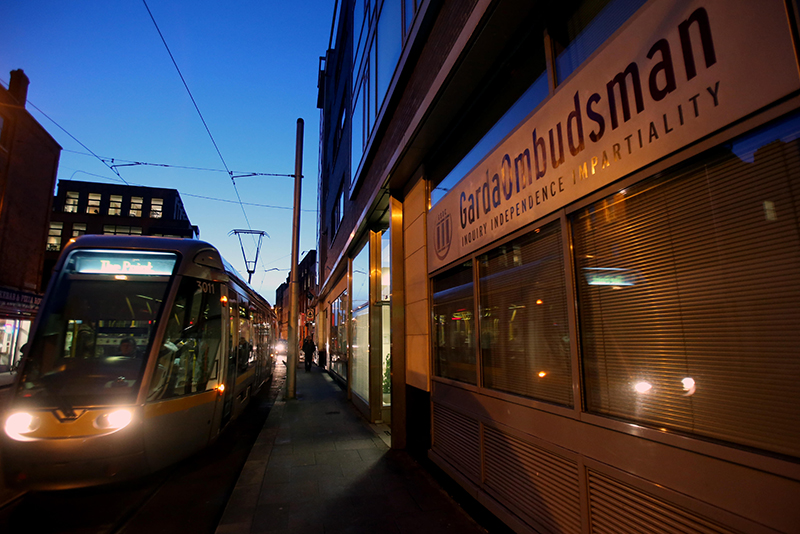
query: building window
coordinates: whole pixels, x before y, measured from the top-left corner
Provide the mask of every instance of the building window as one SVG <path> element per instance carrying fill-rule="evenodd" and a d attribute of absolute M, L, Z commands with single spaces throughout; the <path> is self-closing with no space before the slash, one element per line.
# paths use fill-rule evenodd
<path fill-rule="evenodd" d="M 104 235 L 142 235 L 142 227 L 136 227 L 117 225 L 104 225 L 103 230 Z"/>
<path fill-rule="evenodd" d="M 66 213 L 78 213 L 79 192 L 69 191 L 66 194 L 65 202 L 63 211 Z"/>
<path fill-rule="evenodd" d="M 61 247 L 62 234 L 63 226 L 63 222 L 51 222 L 48 235 L 46 250 L 49 251 L 60 251 Z"/>
<path fill-rule="evenodd" d="M 159 198 L 152 198 L 151 201 L 150 214 L 150 218 L 158 219 L 162 218 L 163 214 L 163 199 Z"/>
<path fill-rule="evenodd" d="M 478 257 L 480 286 L 480 339 L 483 385 L 487 388 L 569 406 L 573 404 L 568 314 L 560 220 L 552 223 L 502 245 Z"/>
<path fill-rule="evenodd" d="M 362 160 L 365 143 L 377 121 L 377 116 L 386 96 L 400 58 L 406 36 L 414 17 L 419 3 L 412 0 L 385 0 L 381 2 L 367 2 L 357 0 L 354 5 L 353 62 L 353 106 L 351 114 L 354 131 L 353 136 L 351 159 L 351 180 L 357 181 L 357 170 Z"/>
<path fill-rule="evenodd" d="M 351 301 L 352 319 L 352 338 L 351 355 L 352 359 L 351 376 L 352 383 L 351 392 L 358 395 L 369 403 L 369 303 L 370 279 L 369 275 L 370 269 L 369 246 L 365 245 L 352 262 L 352 297 Z"/>
<path fill-rule="evenodd" d="M 108 214 L 114 216 L 122 216 L 122 195 L 111 195 L 109 205 Z"/>
<path fill-rule="evenodd" d="M 131 197 L 131 201 L 129 215 L 131 217 L 142 217 L 143 201 L 143 197 Z"/>
<path fill-rule="evenodd" d="M 800 457 L 800 401 L 798 351 L 800 344 L 800 273 L 797 198 L 800 151 L 800 115 L 777 126 L 765 128 L 701 156 L 685 166 L 621 190 L 573 214 L 575 280 L 579 310 L 586 409 L 593 413 Z"/>
<path fill-rule="evenodd" d="M 100 210 L 101 194 L 95 193 L 88 193 L 88 201 L 86 213 L 89 214 L 99 214 Z"/>
<path fill-rule="evenodd" d="M 330 369 L 341 377 L 346 380 L 348 375 L 347 369 L 348 365 L 347 316 L 347 291 L 345 290 L 331 303 L 330 312 L 330 328 L 329 332 L 330 336 L 328 348 L 330 360 Z M 288 296 L 288 290 L 284 295 Z"/>
<path fill-rule="evenodd" d="M 84 223 L 73 223 L 72 228 L 72 237 L 77 237 L 86 234 L 87 229 L 87 225 Z"/>
<path fill-rule="evenodd" d="M 344 194 L 341 188 L 334 203 L 331 219 L 331 239 L 333 239 L 338 231 L 342 220 L 344 208 Z"/>
<path fill-rule="evenodd" d="M 477 384 L 474 310 L 473 297 L 473 275 L 472 260 L 432 279 L 434 330 L 434 353 L 435 375 L 472 384 Z"/>

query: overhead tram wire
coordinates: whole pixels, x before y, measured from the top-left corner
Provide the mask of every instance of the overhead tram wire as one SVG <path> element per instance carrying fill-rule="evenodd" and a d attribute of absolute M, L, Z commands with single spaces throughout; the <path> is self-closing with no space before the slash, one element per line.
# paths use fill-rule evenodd
<path fill-rule="evenodd" d="M 203 116 L 195 99 L 192 94 L 184 77 L 159 27 L 146 1 L 142 0 L 145 7 L 165 47 L 194 106 L 217 153 L 226 171 L 231 179 L 236 195 L 249 229 L 253 230 L 250 223 L 235 182 L 234 175 L 230 170 Z"/>
<path fill-rule="evenodd" d="M 87 151 L 93 156 L 106 165 L 121 181 L 127 185 L 130 185 L 120 174 L 115 168 L 111 166 L 99 156 L 95 153 L 63 127 L 29 100 L 27 100 L 27 105 L 29 105 L 39 112 L 43 116 L 46 118 Z M 7 88 L 8 84 L 5 80 L 0 80 Z"/>
<path fill-rule="evenodd" d="M 121 162 L 135 166 L 148 166 L 177 169 L 227 173 L 231 172 L 221 169 L 217 169 L 169 164 L 145 162 L 105 156 L 103 157 L 98 156 L 93 153 L 88 154 L 74 150 L 62 149 L 65 152 L 69 152 L 80 155 L 88 155 L 96 157 L 102 161 Z M 267 173 L 255 172 L 231 171 L 238 174 L 236 178 L 260 177 L 262 176 L 295 178 L 293 174 Z"/>
<path fill-rule="evenodd" d="M 142 0 L 149 15 L 170 57 L 199 116 L 211 140 L 222 163 L 230 178 L 240 206 L 246 222 L 248 229 L 252 231 L 252 227 L 247 214 L 235 181 L 236 177 L 227 164 L 203 116 L 195 99 L 192 94 L 184 77 L 147 3 L 146 0 Z"/>

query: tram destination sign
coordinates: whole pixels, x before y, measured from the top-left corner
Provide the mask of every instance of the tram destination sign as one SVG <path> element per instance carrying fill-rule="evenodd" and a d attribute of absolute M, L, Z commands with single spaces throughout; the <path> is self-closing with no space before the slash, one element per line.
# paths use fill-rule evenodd
<path fill-rule="evenodd" d="M 694 1 L 652 0 L 640 9 L 587 63 L 562 85 L 479 163 L 428 213 L 428 265 L 431 272 L 598 189 L 688 145 L 800 88 L 800 79 L 783 0 L 700 0 Z"/>

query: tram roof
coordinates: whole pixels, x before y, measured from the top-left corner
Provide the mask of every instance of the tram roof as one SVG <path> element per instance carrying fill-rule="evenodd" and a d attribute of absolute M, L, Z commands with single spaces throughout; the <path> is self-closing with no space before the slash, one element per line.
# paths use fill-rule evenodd
<path fill-rule="evenodd" d="M 60 270 L 63 262 L 70 250 L 78 248 L 82 249 L 93 248 L 109 248 L 125 250 L 144 250 L 177 252 L 185 259 L 199 266 L 225 272 L 239 284 L 268 302 L 264 297 L 260 295 L 232 265 L 226 260 L 212 244 L 197 239 L 144 236 L 112 235 L 85 234 L 74 239 L 62 252 L 56 270 Z M 197 258 L 202 252 L 212 253 L 202 258 Z M 184 267 L 192 264 L 184 262 Z"/>

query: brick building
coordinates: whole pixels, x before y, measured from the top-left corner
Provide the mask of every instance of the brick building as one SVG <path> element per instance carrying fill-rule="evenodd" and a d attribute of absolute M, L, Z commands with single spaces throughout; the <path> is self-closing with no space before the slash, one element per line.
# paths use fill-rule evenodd
<path fill-rule="evenodd" d="M 48 231 L 48 221 L 61 149 L 59 145 L 26 109 L 29 80 L 22 70 L 11 71 L 9 89 L 0 88 L 0 252 L 0 356 L 0 375 L 5 373 L 19 358 L 21 348 L 27 340 L 31 320 L 37 310 L 44 287 L 41 283 L 45 247 Z"/>
<path fill-rule="evenodd" d="M 199 238 L 199 228 L 192 225 L 184 208 L 179 192 L 173 189 L 76 181 L 59 180 L 50 221 L 46 247 L 44 281 L 45 285 L 62 249 L 71 238 L 86 234 L 165 236 L 166 237 Z"/>

